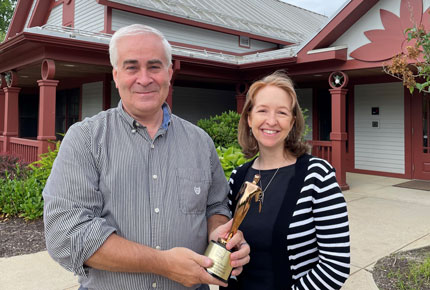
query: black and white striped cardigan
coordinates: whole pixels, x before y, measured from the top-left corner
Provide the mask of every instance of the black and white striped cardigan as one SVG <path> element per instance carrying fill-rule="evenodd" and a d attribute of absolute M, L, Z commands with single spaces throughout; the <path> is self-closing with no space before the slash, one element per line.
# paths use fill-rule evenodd
<path fill-rule="evenodd" d="M 295 173 L 286 187 L 286 194 L 296 196 L 296 205 L 283 202 L 274 227 L 272 253 L 275 272 L 275 281 L 276 289 L 288 289 L 287 281 L 293 281 L 292 289 L 340 289 L 348 277 L 350 270 L 350 251 L 349 228 L 346 202 L 336 180 L 334 168 L 327 161 L 305 154 L 297 159 Z M 231 190 L 229 196 L 231 209 L 235 209 L 235 196 L 243 183 L 246 173 L 253 162 L 253 160 L 234 170 L 229 181 Z M 289 272 L 293 275 L 290 279 L 286 279 L 285 274 Z M 283 220 L 291 220 L 291 224 L 286 224 Z M 286 267 L 289 260 L 290 272 Z"/>

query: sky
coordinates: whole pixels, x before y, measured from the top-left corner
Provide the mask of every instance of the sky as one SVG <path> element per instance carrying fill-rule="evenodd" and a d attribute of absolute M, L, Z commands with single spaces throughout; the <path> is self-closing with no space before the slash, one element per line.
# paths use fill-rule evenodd
<path fill-rule="evenodd" d="M 328 0 L 330 1 L 324 0 L 281 0 L 284 2 L 292 4 L 299 7 L 325 15 L 330 18 L 334 12 L 335 13 L 344 3 L 348 1 L 349 0 Z"/>

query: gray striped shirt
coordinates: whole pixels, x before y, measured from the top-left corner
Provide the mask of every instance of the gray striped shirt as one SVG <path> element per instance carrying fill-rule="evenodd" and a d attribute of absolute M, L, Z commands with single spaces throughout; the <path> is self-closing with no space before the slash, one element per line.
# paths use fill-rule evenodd
<path fill-rule="evenodd" d="M 51 256 L 65 268 L 77 274 L 82 285 L 91 289 L 190 289 L 166 278 L 151 274 L 116 273 L 94 269 L 83 265 L 113 232 L 129 240 L 161 250 L 177 247 L 186 247 L 202 254 L 207 246 L 207 218 L 215 214 L 229 215 L 227 200 L 228 186 L 212 141 L 205 132 L 192 124 L 172 114 L 164 114 L 163 125 L 152 140 L 145 128 L 137 123 L 124 111 L 120 102 L 118 106 L 74 125 L 69 129 L 64 139 L 43 193 L 45 204 L 44 214 L 47 248 Z"/>

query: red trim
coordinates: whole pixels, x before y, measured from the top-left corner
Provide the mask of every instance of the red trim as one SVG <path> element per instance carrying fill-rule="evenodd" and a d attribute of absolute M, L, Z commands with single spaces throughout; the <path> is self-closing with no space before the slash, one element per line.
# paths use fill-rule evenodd
<path fill-rule="evenodd" d="M 347 96 L 348 100 L 348 126 L 347 130 L 348 134 L 347 147 L 347 171 L 348 171 L 354 168 L 355 164 L 355 140 L 354 117 L 355 117 L 354 113 L 355 91 L 355 86 L 350 85 L 348 88 L 348 92 Z"/>
<path fill-rule="evenodd" d="M 276 50 L 278 48 L 268 48 L 255 51 L 253 51 L 242 53 L 238 53 L 230 51 L 222 50 L 211 48 L 205 47 L 189 44 L 171 41 L 169 41 L 170 44 L 176 46 L 184 47 L 189 48 L 201 50 L 204 50 L 212 52 L 227 54 L 227 55 L 244 56 L 252 54 L 259 53 Z"/>
<path fill-rule="evenodd" d="M 301 58 L 306 58 L 306 52 L 318 48 L 322 48 L 327 47 L 335 41 L 366 13 L 379 1 L 377 0 L 351 0 L 344 8 L 344 9 L 335 16 L 317 35 L 302 48 L 298 54 L 298 59 L 300 63 Z"/>
<path fill-rule="evenodd" d="M 112 8 L 107 6 L 105 6 L 104 9 L 104 28 L 102 32 L 105 33 L 109 34 L 113 34 L 114 33 L 112 29 Z"/>
<path fill-rule="evenodd" d="M 358 169 L 351 169 L 353 170 L 348 170 L 349 172 L 356 173 L 371 175 L 384 176 L 388 177 L 401 178 L 406 178 L 404 179 L 410 178 L 404 174 L 392 173 L 377 171 L 366 170 Z"/>
<path fill-rule="evenodd" d="M 111 8 L 134 13 L 160 19 L 201 28 L 224 33 L 235 35 L 240 35 L 247 36 L 254 39 L 286 45 L 290 45 L 294 43 L 272 38 L 236 30 L 196 21 L 180 17 L 169 15 L 162 13 L 140 8 L 129 6 L 127 5 L 109 1 L 110 0 L 96 0 L 98 4 L 107 6 Z"/>
<path fill-rule="evenodd" d="M 42 26 L 42 25 L 46 24 L 48 18 L 55 4 L 56 4 L 54 0 L 37 0 L 37 2 L 35 5 L 31 18 L 29 22 L 28 27 Z"/>
<path fill-rule="evenodd" d="M 111 108 L 111 86 L 112 74 L 106 74 L 104 79 L 103 82 L 103 102 L 102 107 L 103 105 L 103 110 L 107 110 L 107 109 Z"/>
<path fill-rule="evenodd" d="M 282 65 L 290 64 L 294 64 L 298 61 L 296 57 L 286 57 L 284 58 L 280 58 L 280 59 L 264 61 L 245 64 L 243 64 L 239 65 L 239 69 L 259 68 L 268 67 L 282 67 Z"/>
<path fill-rule="evenodd" d="M 411 119 L 418 116 L 411 115 L 411 95 L 408 89 L 404 86 L 404 120 L 405 152 L 405 174 L 408 178 L 412 178 L 412 163 L 413 165 L 412 158 L 412 124 Z M 421 114 L 417 117 L 422 118 Z M 420 97 L 419 95 L 415 97 Z"/>
<path fill-rule="evenodd" d="M 82 98 L 83 84 L 81 84 L 80 87 L 79 105 L 79 118 L 78 116 L 79 120 L 83 121 L 82 120 Z"/>
<path fill-rule="evenodd" d="M 317 100 L 318 94 L 317 96 L 317 91 L 314 87 L 312 90 L 312 112 L 313 116 L 312 123 L 312 140 L 319 140 L 319 119 L 318 104 Z"/>
<path fill-rule="evenodd" d="M 7 33 L 5 38 L 5 42 L 9 37 L 12 37 L 19 33 L 23 31 L 25 24 L 31 10 L 32 5 L 32 1 L 24 0 L 19 0 L 14 11 L 14 13 Z"/>
<path fill-rule="evenodd" d="M 64 1 L 64 0 L 63 1 L 62 25 L 66 27 L 74 27 L 75 6 L 75 0 Z"/>

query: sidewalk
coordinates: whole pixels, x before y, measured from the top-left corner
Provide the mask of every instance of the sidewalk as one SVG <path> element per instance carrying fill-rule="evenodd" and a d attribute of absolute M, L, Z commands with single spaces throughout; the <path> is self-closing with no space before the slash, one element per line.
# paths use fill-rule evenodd
<path fill-rule="evenodd" d="M 347 173 L 347 181 L 351 189 L 344 192 L 348 205 L 351 236 L 351 276 L 342 289 L 347 290 L 374 290 L 378 289 L 373 281 L 371 271 L 377 260 L 391 253 L 430 245 L 430 191 L 411 190 L 391 186 L 407 180 L 393 178 Z M 78 290 L 77 278 L 54 263 L 46 252 L 7 258 L 0 258 L 0 290 Z"/>

